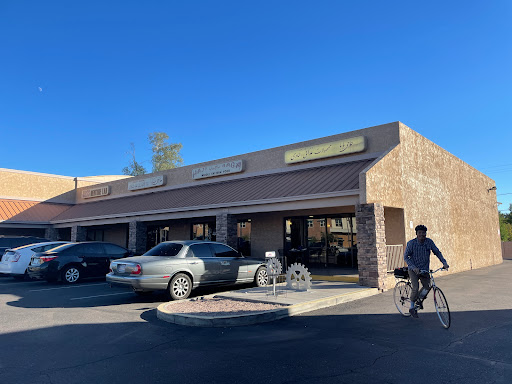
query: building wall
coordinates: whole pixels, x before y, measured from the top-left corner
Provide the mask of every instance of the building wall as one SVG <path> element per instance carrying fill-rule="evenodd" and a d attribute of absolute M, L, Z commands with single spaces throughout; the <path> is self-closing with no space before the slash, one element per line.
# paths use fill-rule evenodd
<path fill-rule="evenodd" d="M 427 236 L 434 240 L 451 266 L 451 273 L 502 263 L 496 193 L 487 189 L 495 185 L 494 181 L 400 122 L 400 144 L 383 157 L 380 163 L 368 170 L 365 174 L 366 194 L 365 199 L 368 204 L 381 202 L 384 206 L 403 207 L 405 235 L 406 241 L 415 237 L 414 227 L 419 224 L 424 224 L 429 228 Z M 434 255 L 432 267 L 441 266 Z M 401 192 L 396 190 L 397 185 L 401 186 Z"/>
<path fill-rule="evenodd" d="M 274 214 L 271 213 L 267 214 L 256 214 L 252 216 L 251 241 L 251 257 L 265 259 L 265 252 L 270 251 L 275 251 L 277 255 L 278 249 L 283 248 L 284 230 L 283 218 L 282 214 Z"/>
<path fill-rule="evenodd" d="M 204 182 L 218 181 L 235 177 L 239 177 L 244 174 L 261 172 L 278 169 L 291 170 L 301 166 L 313 164 L 330 159 L 321 159 L 293 165 L 286 164 L 284 155 L 286 151 L 354 137 L 364 135 L 367 141 L 367 150 L 362 153 L 356 153 L 352 155 L 340 156 L 345 158 L 354 157 L 362 154 L 383 153 L 399 142 L 399 123 L 396 122 L 343 133 L 312 140 L 240 155 L 210 161 L 159 172 L 139 176 L 128 179 L 113 181 L 106 184 L 110 186 L 110 196 L 82 199 L 82 188 L 77 193 L 77 203 L 130 195 L 148 193 L 149 189 L 134 191 L 128 191 L 128 183 L 139 180 L 160 175 L 166 175 L 166 183 L 164 187 L 153 188 L 153 190 L 160 190 L 174 186 L 187 185 L 197 185 Z M 196 168 L 235 160 L 244 160 L 244 172 L 232 175 L 212 177 L 208 179 L 194 180 L 191 172 Z"/>
<path fill-rule="evenodd" d="M 126 178 L 126 176 L 105 176 L 78 178 L 64 176 L 24 171 L 0 168 L 0 198 L 22 199 L 30 200 L 74 204 L 76 199 L 75 192 L 75 182 L 77 188 L 88 187 L 101 183 L 108 182 L 122 178 Z"/>
<path fill-rule="evenodd" d="M 127 247 L 128 243 L 128 225 L 121 225 L 109 227 L 104 229 L 104 241 L 113 243 L 119 245 L 123 247 Z"/>

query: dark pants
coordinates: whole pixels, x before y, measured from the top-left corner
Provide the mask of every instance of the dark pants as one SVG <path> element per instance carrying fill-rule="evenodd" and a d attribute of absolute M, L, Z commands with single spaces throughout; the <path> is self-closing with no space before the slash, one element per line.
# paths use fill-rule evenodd
<path fill-rule="evenodd" d="M 421 280 L 422 286 L 424 288 L 428 290 L 430 282 L 430 278 L 427 274 L 427 276 L 418 276 L 413 270 L 409 270 L 409 274 L 412 288 L 410 296 L 411 303 L 415 302 L 418 296 L 419 284 L 419 280 Z"/>

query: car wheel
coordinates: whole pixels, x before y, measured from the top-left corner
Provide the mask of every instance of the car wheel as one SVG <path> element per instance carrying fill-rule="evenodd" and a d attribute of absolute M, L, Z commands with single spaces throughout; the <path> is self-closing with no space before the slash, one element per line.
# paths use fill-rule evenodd
<path fill-rule="evenodd" d="M 267 272 L 266 267 L 260 266 L 256 272 L 254 282 L 257 287 L 262 287 L 268 285 L 268 276 Z"/>
<path fill-rule="evenodd" d="M 79 280 L 80 276 L 80 270 L 75 266 L 67 266 L 69 267 L 65 267 L 62 273 L 62 280 L 66 283 L 75 283 Z"/>
<path fill-rule="evenodd" d="M 188 298 L 192 290 L 192 282 L 189 276 L 183 273 L 179 273 L 172 278 L 169 285 L 169 293 L 172 300 L 182 300 Z"/>

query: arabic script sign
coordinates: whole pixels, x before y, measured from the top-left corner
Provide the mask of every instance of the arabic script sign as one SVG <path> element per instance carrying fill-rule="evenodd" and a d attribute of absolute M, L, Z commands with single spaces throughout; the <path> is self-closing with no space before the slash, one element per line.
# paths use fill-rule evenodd
<path fill-rule="evenodd" d="M 160 186 L 165 185 L 166 181 L 165 175 L 159 175 L 161 176 L 157 176 L 143 179 L 129 182 L 128 185 L 128 190 L 132 191 L 137 190 L 151 188 Z"/>
<path fill-rule="evenodd" d="M 307 161 L 324 158 L 359 152 L 366 150 L 366 141 L 364 135 L 352 138 L 333 142 L 290 150 L 285 152 L 285 162 L 288 164 Z"/>
<path fill-rule="evenodd" d="M 192 171 L 192 175 L 193 179 L 198 179 L 229 174 L 243 172 L 243 160 L 236 160 L 234 161 L 226 162 L 198 168 L 196 168 Z"/>

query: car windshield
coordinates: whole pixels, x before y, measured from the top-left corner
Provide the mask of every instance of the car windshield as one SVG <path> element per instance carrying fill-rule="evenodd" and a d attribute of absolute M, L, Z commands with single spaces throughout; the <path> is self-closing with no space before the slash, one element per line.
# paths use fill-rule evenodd
<path fill-rule="evenodd" d="M 156 246 L 145 253 L 143 256 L 176 256 L 183 247 L 183 245 L 182 244 L 174 243 L 161 243 Z"/>

